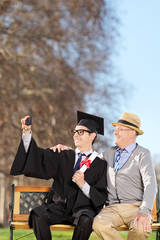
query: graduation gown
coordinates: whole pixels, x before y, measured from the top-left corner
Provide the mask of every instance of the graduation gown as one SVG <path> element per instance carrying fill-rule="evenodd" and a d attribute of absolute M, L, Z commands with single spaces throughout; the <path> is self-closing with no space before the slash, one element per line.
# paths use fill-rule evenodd
<path fill-rule="evenodd" d="M 43 179 L 49 179 L 53 178 L 53 182 L 51 190 L 49 194 L 46 206 L 33 209 L 37 214 L 41 214 L 43 211 L 47 212 L 47 216 L 49 224 L 61 223 L 63 219 L 63 221 L 67 220 L 69 216 L 79 217 L 82 214 L 89 216 L 92 219 L 100 210 L 103 206 L 105 202 L 107 197 L 106 186 L 106 162 L 97 157 L 95 159 L 92 163 L 89 169 L 85 170 L 84 177 L 85 181 L 90 185 L 90 199 L 86 197 L 80 188 L 72 181 L 73 171 L 75 160 L 75 151 L 71 150 L 61 151 L 60 153 L 51 151 L 50 149 L 43 149 L 38 147 L 34 139 L 32 138 L 29 148 L 26 154 L 24 147 L 22 139 L 21 141 L 18 150 L 11 168 L 10 175 L 19 175 L 23 174 L 28 177 L 33 177 Z M 55 221 L 55 214 L 58 217 Z M 29 222 L 30 227 L 32 227 L 30 220 Z"/>

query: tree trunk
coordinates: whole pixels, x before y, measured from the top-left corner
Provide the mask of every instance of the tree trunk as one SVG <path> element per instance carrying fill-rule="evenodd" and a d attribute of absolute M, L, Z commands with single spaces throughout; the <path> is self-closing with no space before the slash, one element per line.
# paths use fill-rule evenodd
<path fill-rule="evenodd" d="M 1 211 L 0 218 L 0 225 L 4 226 L 5 224 L 5 205 L 6 193 L 5 188 L 6 190 L 6 183 L 5 185 L 6 181 L 6 177 L 5 174 L 1 173 L 0 174 L 0 213 Z"/>

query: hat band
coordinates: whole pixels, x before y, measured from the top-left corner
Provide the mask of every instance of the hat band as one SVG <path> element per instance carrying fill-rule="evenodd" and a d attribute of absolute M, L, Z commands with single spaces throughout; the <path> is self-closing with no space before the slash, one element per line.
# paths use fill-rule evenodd
<path fill-rule="evenodd" d="M 127 121 L 123 120 L 120 119 L 118 122 L 119 123 L 121 123 L 129 125 L 135 127 L 139 129 L 140 128 L 135 125 Z"/>

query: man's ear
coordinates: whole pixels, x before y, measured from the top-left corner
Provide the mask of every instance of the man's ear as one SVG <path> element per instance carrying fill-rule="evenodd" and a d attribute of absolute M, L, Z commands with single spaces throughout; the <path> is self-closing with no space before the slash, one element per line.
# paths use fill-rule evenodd
<path fill-rule="evenodd" d="M 96 133 L 94 132 L 92 133 L 90 133 L 91 140 L 93 141 L 95 139 L 96 135 Z"/>

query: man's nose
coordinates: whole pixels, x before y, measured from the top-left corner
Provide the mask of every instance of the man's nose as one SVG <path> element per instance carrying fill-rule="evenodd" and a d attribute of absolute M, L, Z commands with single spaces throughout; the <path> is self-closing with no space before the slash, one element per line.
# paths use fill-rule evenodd
<path fill-rule="evenodd" d="M 75 132 L 74 137 L 75 137 L 79 136 L 78 132 Z"/>
<path fill-rule="evenodd" d="M 117 135 L 118 131 L 118 129 L 114 129 L 114 135 Z"/>

